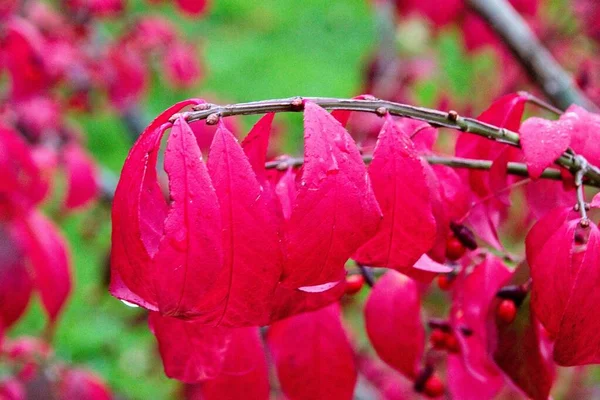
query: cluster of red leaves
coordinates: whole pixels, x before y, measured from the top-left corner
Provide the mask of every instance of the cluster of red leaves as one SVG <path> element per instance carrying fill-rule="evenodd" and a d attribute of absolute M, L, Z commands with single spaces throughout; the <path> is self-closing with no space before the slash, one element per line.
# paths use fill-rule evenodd
<path fill-rule="evenodd" d="M 368 170 L 353 139 L 343 127 L 351 113 L 337 110 L 331 114 L 307 100 L 304 104 L 304 164 L 300 170 L 265 170 L 273 113 L 261 118 L 240 145 L 220 119 L 205 163 L 192 126 L 186 121 L 184 107 L 202 105 L 202 100 L 187 100 L 166 110 L 142 133 L 125 163 L 114 200 L 111 293 L 119 299 L 147 308 L 167 374 L 188 383 L 189 398 L 235 398 L 243 391 L 265 399 L 269 394 L 268 366 L 257 326 L 271 325 L 265 338 L 284 394 L 290 398 L 351 398 L 359 368 L 372 368 L 371 363 L 358 363 L 341 322 L 337 302 L 344 292 L 345 263 L 350 257 L 359 264 L 392 269 L 375 284 L 364 309 L 367 334 L 380 358 L 411 382 L 414 390 L 435 398 L 445 391 L 431 359 L 433 349 L 447 351 L 447 389 L 458 398 L 493 398 L 509 381 L 531 398 L 546 398 L 554 381 L 554 363 L 573 365 L 596 362 L 596 330 L 588 310 L 593 309 L 595 298 L 585 295 L 595 280 L 596 225 L 577 233 L 578 219 L 563 205 L 575 203 L 575 191 L 568 187 L 567 196 L 541 199 L 539 174 L 569 147 L 596 163 L 600 161 L 587 140 L 594 140 L 597 116 L 574 106 L 556 122 L 533 117 L 520 126 L 528 94 L 503 96 L 478 118 L 482 121 L 521 133 L 522 149 L 463 133 L 456 144 L 457 156 L 492 160 L 492 170 L 459 173 L 449 167 L 428 165 L 420 155 L 431 153 L 438 132 L 426 124 L 385 115 Z M 508 268 L 500 258 L 484 251 L 465 251 L 477 247 L 474 236 L 502 250 L 497 231 L 506 218 L 510 191 L 516 180 L 505 173 L 508 161 L 526 161 L 533 181 L 525 181 L 530 208 L 522 217 L 522 227 L 544 209 L 557 207 L 533 228 L 527 239 L 528 259 L 534 284 L 530 310 L 525 289 L 503 299 L 497 295 L 505 285 L 524 285 L 529 277 Z M 421 299 L 432 279 L 442 272 L 443 288 L 451 291 L 452 306 L 447 321 L 431 325 L 429 348 L 421 315 Z M 163 135 L 169 130 L 163 165 L 169 182 L 168 199 L 160 184 L 157 162 Z"/>
<path fill-rule="evenodd" d="M 10 368 L 10 375 L 0 377 L 0 397 L 4 400 L 22 400 L 38 398 L 50 398 L 60 400 L 111 400 L 112 396 L 102 380 L 91 372 L 59 363 L 54 359 L 52 350 L 48 344 L 38 339 L 26 337 L 21 337 L 1 344 L 0 355 L 4 362 L 4 366 Z"/>
<path fill-rule="evenodd" d="M 2 272 L 2 279 L 0 283 L 0 331 L 9 328 L 24 313 L 34 289 L 38 292 L 51 323 L 56 320 L 70 291 L 71 285 L 68 250 L 65 242 L 52 222 L 35 208 L 44 197 L 48 188 L 47 182 L 43 180 L 31 150 L 14 130 L 2 126 L 0 130 L 0 173 L 2 183 L 0 187 L 0 268 Z"/>

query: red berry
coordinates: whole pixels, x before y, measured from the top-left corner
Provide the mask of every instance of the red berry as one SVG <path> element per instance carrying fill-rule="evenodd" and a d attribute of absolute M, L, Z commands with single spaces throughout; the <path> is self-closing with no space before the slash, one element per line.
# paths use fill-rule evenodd
<path fill-rule="evenodd" d="M 438 376 L 434 374 L 427 379 L 425 386 L 423 391 L 426 396 L 433 398 L 438 397 L 443 395 L 445 391 L 444 384 Z"/>
<path fill-rule="evenodd" d="M 499 304 L 497 308 L 497 315 L 500 320 L 508 324 L 512 323 L 516 317 L 517 309 L 515 302 L 509 299 L 503 299 Z"/>
<path fill-rule="evenodd" d="M 435 329 L 431 332 L 430 339 L 429 337 L 431 345 L 432 343 L 433 348 L 438 349 L 438 350 L 445 349 L 446 345 L 446 339 L 447 333 L 444 332 L 440 329 Z"/>
<path fill-rule="evenodd" d="M 460 353 L 460 344 L 458 340 L 454 334 L 450 333 L 449 333 L 447 334 L 446 335 L 445 344 L 445 348 L 451 353 L 455 354 Z"/>
<path fill-rule="evenodd" d="M 438 276 L 437 282 L 440 289 L 445 291 L 449 290 L 452 286 L 454 279 L 448 275 L 447 274 L 443 274 Z"/>
<path fill-rule="evenodd" d="M 453 261 L 460 259 L 466 252 L 466 247 L 454 236 L 452 235 L 447 238 L 446 245 L 446 258 Z"/>
<path fill-rule="evenodd" d="M 364 278 L 363 276 L 359 274 L 354 274 L 356 275 L 349 275 L 346 279 L 346 283 L 345 292 L 347 295 L 351 295 L 355 294 L 360 291 L 364 284 Z"/>

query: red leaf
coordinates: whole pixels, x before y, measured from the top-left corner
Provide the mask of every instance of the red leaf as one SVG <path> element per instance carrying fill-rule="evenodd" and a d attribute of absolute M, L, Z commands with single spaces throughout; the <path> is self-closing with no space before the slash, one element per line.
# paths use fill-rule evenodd
<path fill-rule="evenodd" d="M 218 276 L 214 289 L 210 294 L 199 306 L 206 311 L 206 320 L 214 324 L 235 327 L 261 325 L 268 320 L 272 298 L 281 274 L 282 258 L 277 224 L 268 208 L 268 200 L 261 195 L 262 189 L 243 150 L 231 132 L 227 130 L 224 124 L 220 123 L 210 150 L 208 165 L 208 169 L 219 200 L 223 224 L 222 235 L 224 254 L 224 267 Z"/>
<path fill-rule="evenodd" d="M 29 216 L 25 228 L 27 236 L 26 241 L 27 255 L 33 267 L 34 285 L 40 293 L 43 305 L 51 321 L 55 321 L 63 307 L 71 289 L 70 259 L 66 242 L 52 222 L 39 212 L 32 212 Z"/>
<path fill-rule="evenodd" d="M 242 328 L 233 330 L 231 340 L 224 363 L 223 370 L 216 378 L 208 380 L 199 384 L 187 386 L 185 391 L 187 400 L 223 400 L 254 399 L 259 400 L 263 399 L 268 400 L 270 392 L 268 374 L 268 368 L 263 345 L 258 328 Z"/>
<path fill-rule="evenodd" d="M 574 189 L 565 189 L 563 182 L 540 179 L 529 183 L 525 187 L 527 200 L 531 214 L 536 218 L 540 218 L 555 208 L 559 207 L 566 208 L 574 205 L 576 200 L 576 193 Z"/>
<path fill-rule="evenodd" d="M 213 379 L 219 375 L 222 371 L 227 349 L 231 340 L 231 331 L 223 328 L 208 327 L 201 323 L 193 321 L 186 321 L 176 318 L 164 317 L 154 311 L 149 314 L 149 325 L 157 340 L 166 375 L 173 378 L 189 383 L 194 383 L 202 380 Z"/>
<path fill-rule="evenodd" d="M 152 261 L 152 269 L 156 276 L 155 283 L 157 304 L 162 314 L 173 316 L 199 314 L 198 306 L 216 281 L 218 275 L 223 268 L 223 254 L 221 214 L 216 192 L 211 183 L 209 175 L 193 133 L 185 120 L 180 117 L 175 121 L 168 140 L 165 157 L 165 169 L 169 177 L 169 186 L 171 203 L 168 214 L 164 222 L 164 231 L 157 252 Z"/>
<path fill-rule="evenodd" d="M 3 279 L 0 279 L 0 344 L 1 342 L 1 332 L 5 329 L 9 328 L 19 319 L 26 309 L 30 299 L 33 286 L 32 281 L 26 268 L 22 245 L 14 234 L 9 226 L 4 226 L 0 225 L 0 275 Z"/>
<path fill-rule="evenodd" d="M 27 396 L 25 387 L 22 382 L 15 378 L 7 377 L 0 380 L 0 397 L 4 400 L 27 400 Z"/>
<path fill-rule="evenodd" d="M 306 312 L 318 310 L 338 301 L 344 293 L 346 285 L 344 280 L 339 283 L 330 289 L 325 291 L 315 293 L 311 293 L 295 289 L 289 289 L 282 286 L 278 285 L 274 295 L 271 311 L 270 322 L 273 322 L 290 317 L 294 315 Z"/>
<path fill-rule="evenodd" d="M 92 373 L 81 369 L 68 369 L 63 374 L 59 386 L 60 400 L 111 400 L 113 397 L 103 381 L 99 377 Z"/>
<path fill-rule="evenodd" d="M 516 318 L 513 322 L 509 324 L 496 320 L 497 335 L 493 355 L 495 362 L 512 381 L 518 387 L 530 398 L 537 400 L 547 400 L 554 381 L 555 368 L 548 349 L 544 342 L 541 331 L 541 327 L 531 312 L 529 298 L 519 306 Z M 500 302 L 496 301 L 496 305 Z"/>
<path fill-rule="evenodd" d="M 460 356 L 453 355 L 449 355 L 447 363 L 448 383 L 449 390 L 453 398 L 464 400 L 490 400 L 495 398 L 498 393 L 502 388 L 504 384 L 504 379 L 501 374 L 479 377 L 475 377 L 468 368 L 466 368 L 464 363 Z"/>
<path fill-rule="evenodd" d="M 289 398 L 294 400 L 333 399 L 339 400 L 352 399 L 357 376 L 353 352 L 341 322 L 340 315 L 340 308 L 336 303 L 314 312 L 305 313 L 274 323 L 268 331 L 267 341 L 272 354 L 283 393 Z"/>
<path fill-rule="evenodd" d="M 292 213 L 292 208 L 296 198 L 297 193 L 296 186 L 296 173 L 293 168 L 288 168 L 286 172 L 280 178 L 275 187 L 275 193 L 279 201 L 281 207 L 283 219 L 288 222 Z"/>
<path fill-rule="evenodd" d="M 404 273 L 426 252 L 432 247 L 436 236 L 436 222 L 433 216 L 429 189 L 424 185 L 425 177 L 421 160 L 417 155 L 413 145 L 407 134 L 396 125 L 391 117 L 387 116 L 377 142 L 369 172 L 375 195 L 383 213 L 383 219 L 374 237 L 360 247 L 354 257 L 358 263 L 373 266 L 393 268 Z"/>
<path fill-rule="evenodd" d="M 66 170 L 68 185 L 65 206 L 69 209 L 74 209 L 85 205 L 92 200 L 96 198 L 99 192 L 99 184 L 97 176 L 97 172 L 93 161 L 85 151 L 79 145 L 71 144 L 65 147 L 63 151 L 64 164 Z"/>
<path fill-rule="evenodd" d="M 172 41 L 165 49 L 166 53 L 163 56 L 163 66 L 166 78 L 169 83 L 176 88 L 187 88 L 197 84 L 204 74 L 203 68 L 200 64 L 198 52 L 194 45 L 178 41 Z"/>
<path fill-rule="evenodd" d="M 317 285 L 341 280 L 344 275 L 344 264 L 355 251 L 374 234 L 380 221 L 381 213 L 370 185 L 365 166 L 356 145 L 346 130 L 325 110 L 313 103 L 306 102 L 304 115 L 305 121 L 305 162 L 290 219 L 287 225 L 285 245 L 287 253 L 287 260 L 284 270 L 283 284 L 290 288 Z"/>
<path fill-rule="evenodd" d="M 532 306 L 535 313 L 551 336 L 556 339 L 554 349 L 554 359 L 558 364 L 567 366 L 587 364 L 600 362 L 600 337 L 598 333 L 600 326 L 595 311 L 600 305 L 600 295 L 594 287 L 600 278 L 600 231 L 594 223 L 587 229 L 580 228 L 577 220 L 572 220 L 562 224 L 543 244 L 543 240 L 547 235 L 539 230 L 530 232 L 527 242 L 528 246 L 538 246 L 541 250 L 534 252 L 528 251 L 528 262 L 530 263 L 533 282 L 532 291 Z M 560 213 L 558 218 L 553 215 L 542 220 L 538 224 L 553 224 L 564 219 Z M 549 221 L 545 219 L 550 217 L 555 219 Z"/>
<path fill-rule="evenodd" d="M 266 173 L 265 166 L 266 158 L 272 126 L 272 124 L 275 114 L 273 113 L 269 113 L 265 115 L 255 124 L 242 143 L 242 147 L 246 155 L 247 156 L 259 182 L 263 183 L 266 179 Z"/>
<path fill-rule="evenodd" d="M 111 259 L 112 279 L 116 279 L 117 275 L 121 278 L 123 285 L 117 284 L 111 285 L 112 288 L 122 288 L 124 284 L 136 296 L 145 300 L 144 306 L 157 311 L 157 303 L 154 286 L 154 275 L 151 269 L 150 260 L 157 250 L 163 231 L 163 222 L 167 215 L 168 207 L 157 180 L 156 165 L 160 141 L 164 132 L 169 126 L 168 121 L 171 116 L 182 108 L 192 104 L 198 104 L 200 100 L 187 100 L 176 104 L 159 115 L 144 131 L 134 145 L 125 162 L 115 193 L 112 210 L 112 238 Z M 120 292 L 110 292 L 120 299 Z M 123 300 L 132 300 L 130 296 Z"/>
<path fill-rule="evenodd" d="M 552 164 L 568 148 L 571 141 L 571 126 L 567 123 L 559 121 L 555 122 L 536 117 L 532 117 L 525 121 L 520 128 L 520 139 L 529 173 L 532 178 L 539 178 L 544 170 Z"/>
<path fill-rule="evenodd" d="M 560 127 L 563 125 L 572 126 L 570 147 L 577 153 L 583 155 L 591 163 L 597 165 L 600 163 L 600 147 L 596 145 L 600 139 L 599 128 L 600 130 L 600 115 L 595 113 L 590 112 L 581 107 L 576 105 L 571 105 L 555 124 Z"/>
<path fill-rule="evenodd" d="M 368 336 L 374 348 L 381 359 L 398 371 L 412 379 L 416 377 L 424 347 L 424 329 L 422 324 L 420 312 L 421 308 L 419 291 L 416 282 L 406 276 L 394 271 L 388 271 L 383 277 L 379 279 L 373 288 L 365 306 L 365 323 Z"/>

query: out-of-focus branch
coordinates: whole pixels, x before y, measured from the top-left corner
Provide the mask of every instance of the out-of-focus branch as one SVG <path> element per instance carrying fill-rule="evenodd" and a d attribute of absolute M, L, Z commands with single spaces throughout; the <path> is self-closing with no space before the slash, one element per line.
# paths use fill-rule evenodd
<path fill-rule="evenodd" d="M 508 47 L 533 81 L 538 85 L 543 92 L 554 105 L 564 110 L 572 104 L 577 104 L 593 112 L 599 112 L 600 108 L 581 92 L 575 85 L 572 78 L 559 64 L 539 40 L 518 12 L 505 0 L 467 0 L 467 4 L 480 16 L 484 19 Z"/>

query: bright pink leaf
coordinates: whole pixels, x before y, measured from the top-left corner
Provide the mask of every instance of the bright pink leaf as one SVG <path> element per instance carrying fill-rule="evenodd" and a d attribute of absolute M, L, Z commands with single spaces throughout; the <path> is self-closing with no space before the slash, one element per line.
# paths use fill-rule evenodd
<path fill-rule="evenodd" d="M 177 316 L 198 314 L 197 307 L 212 287 L 223 267 L 222 223 L 217 194 L 212 184 L 194 135 L 186 121 L 180 117 L 175 121 L 168 140 L 165 157 L 165 169 L 169 177 L 169 187 L 171 202 L 168 214 L 164 222 L 164 233 L 152 262 L 152 270 L 156 275 L 155 284 L 158 307 L 163 315 Z"/>
<path fill-rule="evenodd" d="M 341 322 L 339 305 L 334 304 L 314 312 L 305 313 L 274 323 L 268 331 L 267 341 L 272 354 L 283 393 L 289 398 L 297 400 L 328 399 L 352 399 L 357 376 L 353 351 Z"/>
<path fill-rule="evenodd" d="M 436 222 L 433 216 L 429 189 L 423 184 L 425 177 L 421 160 L 418 156 L 410 139 L 399 127 L 389 115 L 379 135 L 372 162 L 369 167 L 369 174 L 377 200 L 383 213 L 383 219 L 375 235 L 359 248 L 353 258 L 360 264 L 392 268 L 402 272 L 408 269 L 426 252 L 432 247 L 436 236 Z"/>
<path fill-rule="evenodd" d="M 219 274 L 213 290 L 198 306 L 207 311 L 205 318 L 215 324 L 234 327 L 260 325 L 268 320 L 272 298 L 282 270 L 282 254 L 279 240 L 278 227 L 271 213 L 267 199 L 261 196 L 262 189 L 243 150 L 231 132 L 221 123 L 215 135 L 209 154 L 208 169 L 219 200 L 223 225 L 221 236 L 223 241 L 224 259 L 224 267 Z"/>
<path fill-rule="evenodd" d="M 576 105 L 571 105 L 555 124 L 558 129 L 565 125 L 571 128 L 571 141 L 570 146 L 575 152 L 584 156 L 591 163 L 596 165 L 600 164 L 600 146 L 597 146 L 598 140 L 600 140 L 600 115 L 595 113 L 590 112 L 581 107 Z"/>
<path fill-rule="evenodd" d="M 551 337 L 555 338 L 554 359 L 558 364 L 567 366 L 587 364 L 600 362 L 600 337 L 598 333 L 600 326 L 594 310 L 600 306 L 600 296 L 595 289 L 595 284 L 600 278 L 600 231 L 594 223 L 587 229 L 581 228 L 576 219 L 562 224 L 550 237 L 539 229 L 529 233 L 527 245 L 540 247 L 540 251 L 528 252 L 528 261 L 531 267 L 531 275 L 533 280 L 532 293 L 532 306 L 536 316 L 542 323 Z M 560 213 L 558 219 L 554 214 L 537 223 L 542 225 L 554 224 L 564 219 Z"/>
<path fill-rule="evenodd" d="M 223 370 L 216 378 L 205 381 L 199 384 L 187 386 L 185 391 L 187 400 L 237 400 L 243 398 L 261 400 L 268 400 L 270 392 L 267 362 L 263 345 L 258 328 L 240 328 L 232 331 L 231 341 L 224 361 Z"/>
<path fill-rule="evenodd" d="M 168 207 L 157 179 L 156 164 L 160 141 L 165 130 L 169 126 L 168 121 L 171 116 L 182 108 L 192 104 L 198 104 L 200 100 L 188 100 L 176 104 L 159 115 L 144 131 L 134 145 L 125 161 L 115 193 L 112 210 L 111 268 L 119 273 L 112 272 L 112 276 L 116 279 L 117 274 L 123 283 L 110 286 L 114 288 L 122 288 L 124 284 L 136 296 L 145 300 L 144 307 L 151 306 L 153 310 L 158 310 L 154 284 L 154 276 L 150 261 L 156 252 L 163 232 L 163 224 L 168 212 Z M 123 299 L 131 302 L 131 295 Z M 118 294 L 123 292 L 110 292 L 120 298 Z"/>
<path fill-rule="evenodd" d="M 287 255 L 283 284 L 290 288 L 315 285 L 342 280 L 344 273 L 344 264 L 356 250 L 374 234 L 381 219 L 381 213 L 370 184 L 366 169 L 356 145 L 346 130 L 332 116 L 319 106 L 310 102 L 306 102 L 304 115 L 305 131 L 305 142 L 304 165 L 290 219 L 287 225 L 285 242 Z"/>
<path fill-rule="evenodd" d="M 75 144 L 69 144 L 63 150 L 63 158 L 66 171 L 68 185 L 65 206 L 69 209 L 74 209 L 85 205 L 97 197 L 99 190 L 98 176 L 94 162 L 88 154 L 79 146 Z"/>
<path fill-rule="evenodd" d="M 365 322 L 367 333 L 372 344 L 380 358 L 392 367 L 411 379 L 416 377 L 424 348 L 425 335 L 420 313 L 421 307 L 419 290 L 416 282 L 406 276 L 394 271 L 390 271 L 377 281 L 365 305 Z"/>
<path fill-rule="evenodd" d="M 568 148 L 571 141 L 571 125 L 559 122 L 561 121 L 553 122 L 541 118 L 533 117 L 525 121 L 520 128 L 520 139 L 529 173 L 533 179 L 539 178 L 543 171 L 553 163 Z"/>
<path fill-rule="evenodd" d="M 502 388 L 504 384 L 504 379 L 501 374 L 496 374 L 476 377 L 466 368 L 464 363 L 460 356 L 450 354 L 447 362 L 448 384 L 448 388 L 453 398 L 464 400 L 491 400 L 495 398 L 498 393 Z"/>
<path fill-rule="evenodd" d="M 149 318 L 149 325 L 157 340 L 166 375 L 184 382 L 193 383 L 217 377 L 222 371 L 227 349 L 231 340 L 231 331 L 223 328 L 208 327 L 201 323 L 193 321 L 186 321 L 176 318 L 164 317 L 155 312 L 151 312 Z"/>
<path fill-rule="evenodd" d="M 0 381 L 0 397 L 4 400 L 27 400 L 26 389 L 22 382 L 17 379 L 8 377 L 10 378 L 2 378 Z"/>

